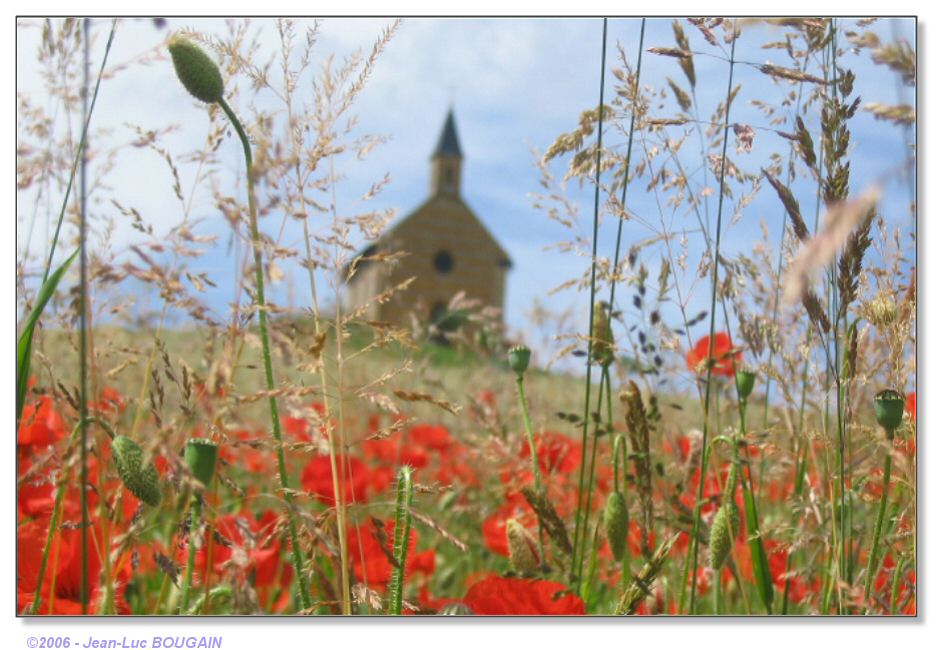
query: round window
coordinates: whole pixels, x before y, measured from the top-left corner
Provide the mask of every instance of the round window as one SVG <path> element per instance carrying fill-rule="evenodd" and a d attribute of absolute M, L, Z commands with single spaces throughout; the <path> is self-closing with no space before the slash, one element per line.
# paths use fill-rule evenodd
<path fill-rule="evenodd" d="M 454 268 L 454 259 L 450 252 L 442 250 L 438 252 L 434 257 L 434 266 L 437 271 L 441 273 L 448 273 Z"/>

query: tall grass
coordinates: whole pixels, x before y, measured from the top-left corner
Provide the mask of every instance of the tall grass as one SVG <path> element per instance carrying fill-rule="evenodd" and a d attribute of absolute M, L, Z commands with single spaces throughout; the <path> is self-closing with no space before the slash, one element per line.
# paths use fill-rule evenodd
<path fill-rule="evenodd" d="M 467 326 L 433 343 L 435 327 L 369 321 L 369 309 L 412 287 L 390 286 L 361 305 L 347 302 L 347 287 L 363 264 L 386 270 L 398 265 L 403 252 L 369 248 L 395 215 L 373 207 L 389 180 L 381 177 L 357 197 L 342 179 L 384 140 L 358 130 L 353 108 L 398 24 L 384 30 L 368 53 L 315 62 L 322 25 L 278 20 L 273 62 L 250 22 L 229 22 L 221 36 L 187 32 L 220 71 L 223 92 L 209 104 L 207 136 L 190 149 L 165 143 L 171 129 L 131 124 L 132 147 L 163 161 L 182 218 L 168 233 L 155 234 L 146 205 L 121 205 L 85 154 L 112 155 L 86 143 L 99 81 L 80 120 L 79 146 L 50 162 L 23 161 L 21 183 L 58 183 L 67 196 L 35 276 L 44 278 L 22 330 L 36 335 L 31 366 L 18 363 L 18 440 L 40 435 L 36 415 L 48 406 L 74 434 L 19 447 L 20 535 L 40 528 L 47 535 L 36 558 L 41 579 L 20 597 L 32 613 L 56 612 L 65 548 L 77 539 L 81 611 L 153 613 L 391 613 L 477 610 L 470 594 L 487 578 L 499 603 L 509 588 L 551 588 L 550 607 L 578 607 L 587 613 L 878 614 L 912 611 L 915 600 L 915 423 L 905 417 L 883 432 L 874 419 L 873 396 L 881 388 L 912 391 L 916 294 L 902 233 L 871 194 L 851 189 L 853 124 L 862 80 L 847 69 L 854 56 L 870 56 L 905 81 L 916 77 L 916 56 L 876 35 L 874 24 L 821 19 L 636 22 L 612 69 L 606 38 L 625 23 L 601 22 L 598 102 L 537 161 L 544 193 L 537 204 L 569 232 L 563 250 L 584 257 L 584 273 L 562 287 L 579 293 L 586 307 L 558 318 L 543 307 L 538 317 L 567 343 L 553 356 L 584 359 L 583 372 L 552 372 L 508 345 L 485 313 L 462 296 L 452 301 Z M 99 430 L 134 441 L 144 463 L 162 461 L 159 508 L 129 508 L 122 463 L 95 440 Z M 69 265 L 51 270 L 75 174 L 78 178 L 79 283 L 67 302 L 59 300 Z M 234 295 L 224 314 L 209 296 L 226 279 L 196 262 L 216 243 L 197 216 L 226 225 Z M 222 452 L 213 487 L 201 492 L 183 447 L 197 437 L 212 439 Z M 78 32 L 49 27 L 43 51 L 50 80 L 93 88 L 48 51 L 67 53 Z M 306 316 L 277 304 L 296 267 L 304 269 Z M 112 246 L 103 204 L 142 234 L 133 246 Z M 700 349 L 699 333 L 729 340 L 725 373 L 712 351 Z M 146 64 L 100 65 L 99 80 L 154 71 Z M 906 129 L 908 109 L 871 105 L 869 115 Z M 756 53 L 746 32 L 777 30 L 783 39 Z M 154 312 L 136 321 L 127 297 L 134 287 L 144 305 L 155 293 Z M 761 242 L 734 226 L 764 210 Z M 45 113 L 23 98 L 24 124 L 47 124 Z M 17 267 L 21 303 L 31 304 L 26 259 Z M 770 162 L 746 171 L 740 156 L 752 149 Z M 240 163 L 238 199 L 229 184 L 229 154 Z M 30 495 L 46 485 L 51 503 L 34 512 Z M 709 116 L 700 110 L 709 90 L 722 99 Z M 617 218 L 612 247 L 601 239 L 610 218 Z M 508 607 L 537 602 L 512 595 Z M 802 214 L 814 199 L 814 224 Z"/>

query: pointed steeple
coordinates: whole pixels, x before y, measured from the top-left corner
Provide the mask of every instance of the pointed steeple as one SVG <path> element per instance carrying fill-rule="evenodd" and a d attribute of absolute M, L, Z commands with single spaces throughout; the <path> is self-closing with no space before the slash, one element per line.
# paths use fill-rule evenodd
<path fill-rule="evenodd" d="M 454 111 L 450 108 L 436 146 L 431 157 L 432 165 L 431 188 L 432 194 L 458 196 L 460 191 L 462 152 L 455 124 Z"/>
<path fill-rule="evenodd" d="M 447 115 L 442 131 L 435 149 L 432 155 L 433 159 L 440 157 L 463 157 L 456 129 L 454 116 L 454 112 L 451 108 Z"/>

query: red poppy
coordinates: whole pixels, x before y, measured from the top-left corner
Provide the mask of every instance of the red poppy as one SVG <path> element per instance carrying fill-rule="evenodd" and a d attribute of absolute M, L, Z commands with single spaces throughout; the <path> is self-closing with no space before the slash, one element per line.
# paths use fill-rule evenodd
<path fill-rule="evenodd" d="M 312 420 L 305 417 L 295 417 L 288 415 L 281 416 L 282 427 L 287 435 L 292 437 L 300 442 L 309 442 L 312 438 L 311 428 Z M 326 412 L 324 405 L 318 402 L 313 402 L 308 407 L 321 416 Z M 321 436 L 326 439 L 326 427 L 321 425 Z"/>
<path fill-rule="evenodd" d="M 477 615 L 585 615 L 585 608 L 582 600 L 570 592 L 567 586 L 555 582 L 517 578 L 505 578 L 497 576 L 491 576 L 476 583 L 469 588 L 463 602 Z"/>
<path fill-rule="evenodd" d="M 363 452 L 367 459 L 372 459 L 393 467 L 407 465 L 415 469 L 423 469 L 430 464 L 430 449 L 441 451 L 452 444 L 447 430 L 442 427 L 431 427 L 424 424 L 411 429 L 408 436 L 401 432 L 394 434 L 387 438 L 366 440 L 362 445 Z"/>
<path fill-rule="evenodd" d="M 373 522 L 369 521 L 357 527 L 350 527 L 347 534 L 347 544 L 354 575 L 358 581 L 365 582 L 374 587 L 383 587 L 388 583 L 392 573 L 392 563 L 389 557 L 393 551 L 393 537 L 395 526 L 394 520 L 388 520 L 384 525 L 382 531 L 378 531 Z M 431 575 L 435 568 L 435 551 L 430 549 L 422 552 L 417 551 L 417 532 L 411 528 L 404 574 L 407 578 L 416 574 Z M 380 534 L 386 539 L 386 550 L 383 549 L 379 536 Z"/>
<path fill-rule="evenodd" d="M 425 425 L 423 424 L 412 427 L 409 431 L 409 437 L 412 443 L 441 452 L 447 451 L 453 445 L 453 440 L 449 432 L 445 427 L 441 426 Z"/>
<path fill-rule="evenodd" d="M 546 432 L 536 437 L 536 449 L 538 456 L 539 469 L 546 475 L 553 473 L 569 473 L 581 465 L 581 445 L 578 440 L 558 432 Z M 526 440 L 520 451 L 520 457 L 525 458 L 530 458 L 530 448 Z"/>
<path fill-rule="evenodd" d="M 715 334 L 711 345 L 709 336 L 704 336 L 698 340 L 693 348 L 687 354 L 686 359 L 688 367 L 695 372 L 706 372 L 708 363 L 712 363 L 712 374 L 717 376 L 728 377 L 734 376 L 736 369 L 736 365 L 742 361 L 741 352 L 733 346 L 728 334 L 721 332 Z"/>
<path fill-rule="evenodd" d="M 367 491 L 372 479 L 372 475 L 366 465 L 359 460 L 348 456 L 336 456 L 337 470 L 340 480 L 340 489 L 346 503 L 363 502 L 367 499 Z M 315 495 L 318 500 L 328 505 L 335 505 L 332 468 L 330 456 L 326 455 L 318 455 L 304 468 L 301 480 L 302 487 L 307 491 Z"/>
<path fill-rule="evenodd" d="M 104 387 L 100 393 L 100 398 L 99 402 L 89 405 L 91 410 L 102 414 L 115 414 L 124 412 L 126 408 L 126 403 L 117 389 L 113 387 Z"/>
<path fill-rule="evenodd" d="M 905 400 L 905 412 L 909 414 L 910 418 L 916 423 L 917 416 L 916 415 L 917 408 L 916 399 L 916 392 L 911 392 L 906 395 Z"/>
<path fill-rule="evenodd" d="M 17 445 L 28 446 L 42 447 L 50 445 L 65 437 L 65 428 L 62 418 L 54 408 L 50 397 L 44 395 L 34 402 L 26 404 L 23 409 L 17 437 Z"/>
<path fill-rule="evenodd" d="M 47 565 L 42 584 L 40 613 L 75 615 L 82 613 L 81 586 L 82 559 L 81 552 L 81 534 L 78 528 L 61 528 L 54 533 L 50 559 Z M 49 530 L 49 520 L 41 517 L 18 526 L 17 583 L 17 607 L 21 612 L 32 605 L 39 576 L 39 569 Z M 99 581 L 95 579 L 100 570 L 99 554 L 94 551 L 97 543 L 101 543 L 101 530 L 97 521 L 92 518 L 87 540 L 89 550 L 87 567 L 90 578 L 87 611 L 95 612 L 100 599 Z M 113 568 L 115 608 L 119 614 L 130 614 L 130 608 L 123 595 L 131 574 L 127 557 Z"/>

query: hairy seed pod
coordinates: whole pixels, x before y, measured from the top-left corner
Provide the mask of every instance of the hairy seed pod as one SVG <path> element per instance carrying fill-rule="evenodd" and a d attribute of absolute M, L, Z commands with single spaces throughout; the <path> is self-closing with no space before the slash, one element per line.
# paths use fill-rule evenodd
<path fill-rule="evenodd" d="M 614 340 L 611 325 L 609 307 L 608 303 L 604 301 L 599 301 L 596 305 L 594 314 L 593 325 L 593 334 L 592 355 L 594 361 L 603 366 L 609 366 L 613 360 L 614 356 L 613 350 Z"/>
<path fill-rule="evenodd" d="M 112 442 L 112 453 L 118 472 L 123 483 L 135 497 L 153 507 L 158 505 L 161 499 L 158 474 L 152 463 L 144 464 L 144 452 L 139 445 L 127 437 L 117 436 Z"/>
<path fill-rule="evenodd" d="M 615 560 L 622 561 L 627 549 L 627 538 L 629 531 L 629 515 L 625 499 L 621 492 L 613 492 L 608 497 L 604 512 L 604 521 L 610 547 Z"/>
<path fill-rule="evenodd" d="M 512 567 L 516 572 L 527 573 L 537 570 L 540 565 L 540 554 L 537 542 L 525 527 L 514 518 L 506 520 L 506 531 L 509 553 L 509 560 Z"/>
<path fill-rule="evenodd" d="M 734 539 L 738 534 L 740 519 L 739 510 L 732 501 L 725 501 L 715 516 L 710 531 L 709 541 L 710 559 L 710 565 L 712 569 L 719 570 L 725 562 L 731 549 Z"/>
<path fill-rule="evenodd" d="M 222 99 L 224 91 L 223 81 L 219 68 L 209 56 L 197 45 L 182 36 L 176 36 L 169 43 L 168 47 L 178 78 L 189 93 L 200 101 L 207 103 L 216 103 Z"/>
<path fill-rule="evenodd" d="M 388 615 L 400 615 L 403 610 L 403 590 L 405 573 L 409 547 L 412 518 L 411 511 L 413 489 L 411 471 L 410 467 L 405 465 L 400 468 L 396 488 L 396 504 L 393 535 L 393 543 L 392 556 L 395 561 L 388 588 L 389 594 Z"/>
<path fill-rule="evenodd" d="M 473 610 L 463 603 L 459 602 L 453 602 L 455 603 L 450 603 L 444 606 L 438 611 L 438 615 L 445 616 L 467 616 L 474 615 Z"/>
<path fill-rule="evenodd" d="M 185 461 L 195 478 L 205 486 L 209 486 L 214 475 L 218 453 L 218 445 L 211 440 L 200 438 L 187 440 L 184 455 Z"/>

